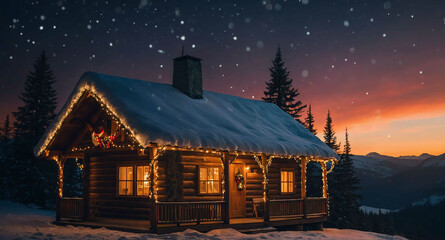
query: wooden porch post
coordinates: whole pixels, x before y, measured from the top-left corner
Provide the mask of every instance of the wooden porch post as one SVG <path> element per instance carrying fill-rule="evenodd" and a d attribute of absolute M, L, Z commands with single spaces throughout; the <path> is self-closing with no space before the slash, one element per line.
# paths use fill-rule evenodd
<path fill-rule="evenodd" d="M 307 162 L 306 158 L 301 158 L 301 198 L 305 199 L 306 197 L 306 193 L 307 177 L 306 179 Z"/>
<path fill-rule="evenodd" d="M 156 169 L 155 168 L 155 164 L 152 164 L 150 169 L 151 173 L 151 179 L 150 190 L 151 195 L 150 200 L 150 228 L 155 232 L 157 232 L 157 214 L 156 207 L 155 186 L 155 174 Z M 148 156 L 149 156 L 149 162 L 151 161 L 155 161 L 154 157 L 157 155 L 157 148 L 154 147 Z"/>
<path fill-rule="evenodd" d="M 301 157 L 301 197 L 303 200 L 303 217 L 306 218 L 307 216 L 307 193 L 306 189 L 307 181 L 307 177 L 306 173 L 307 169 L 307 160 L 304 156 L 302 159 Z"/>
<path fill-rule="evenodd" d="M 327 198 L 328 197 L 327 186 L 327 177 L 326 162 L 321 162 L 322 172 L 323 188 L 323 198 Z"/>
<path fill-rule="evenodd" d="M 265 193 L 264 195 L 265 199 L 264 212 L 264 221 L 269 221 L 270 219 L 270 210 L 269 212 L 270 206 L 270 200 L 269 187 L 268 180 L 269 182 L 268 169 L 268 164 L 267 159 L 268 161 L 266 154 L 261 154 L 262 164 L 264 168 L 266 177 L 265 175 L 266 180 L 264 188 Z"/>
<path fill-rule="evenodd" d="M 56 221 L 60 221 L 61 219 L 61 208 L 60 203 L 61 199 L 63 196 L 63 170 L 64 166 L 65 158 L 59 155 L 59 156 L 56 157 L 57 165 L 58 163 L 59 173 L 58 186 L 57 190 L 56 207 Z"/>
<path fill-rule="evenodd" d="M 83 159 L 83 177 L 82 175 L 83 183 L 83 214 L 82 218 L 85 222 L 86 221 L 90 219 L 90 169 L 90 157 L 89 155 L 85 155 Z"/>
<path fill-rule="evenodd" d="M 229 162 L 228 153 L 223 153 L 223 157 L 224 173 L 224 198 L 225 205 L 224 214 L 224 222 L 225 224 L 229 224 L 230 222 L 230 201 L 229 174 Z"/>

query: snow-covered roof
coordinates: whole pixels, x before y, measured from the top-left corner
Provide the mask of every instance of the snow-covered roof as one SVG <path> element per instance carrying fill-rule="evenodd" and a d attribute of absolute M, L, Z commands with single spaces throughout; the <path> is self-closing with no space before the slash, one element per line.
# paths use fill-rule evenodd
<path fill-rule="evenodd" d="M 275 104 L 207 91 L 203 92 L 203 99 L 193 99 L 189 97 L 170 85 L 101 74 L 92 72 L 86 72 L 82 76 L 68 100 L 37 145 L 34 151 L 36 155 L 41 155 L 58 131 L 64 120 L 69 114 L 76 102 L 85 91 L 93 91 L 133 134 L 142 146 L 146 146 L 151 143 L 156 143 L 160 146 L 188 147 L 280 155 L 299 155 L 329 158 L 339 158 L 335 152 L 286 113 L 279 108 Z"/>

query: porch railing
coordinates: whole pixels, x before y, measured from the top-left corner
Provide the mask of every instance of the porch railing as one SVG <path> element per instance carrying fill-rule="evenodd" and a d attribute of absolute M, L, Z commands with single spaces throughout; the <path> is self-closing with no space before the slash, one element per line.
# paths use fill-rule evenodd
<path fill-rule="evenodd" d="M 270 200 L 269 207 L 269 217 L 295 216 L 300 216 L 305 217 L 308 215 L 327 215 L 327 198 L 306 198 L 304 199 L 290 199 Z"/>
<path fill-rule="evenodd" d="M 195 222 L 198 224 L 201 222 L 220 221 L 224 221 L 224 212 L 225 206 L 224 201 L 210 201 L 206 202 L 160 202 L 156 203 L 156 219 L 157 223 L 162 224 L 175 224 Z"/>
<path fill-rule="evenodd" d="M 300 215 L 303 216 L 304 214 L 304 200 L 302 199 L 284 199 L 280 200 L 270 200 L 269 209 L 269 213 L 270 217 L 279 216 L 296 216 Z"/>
<path fill-rule="evenodd" d="M 306 201 L 306 211 L 307 215 L 314 215 L 327 214 L 327 199 L 325 198 L 307 198 Z"/>
<path fill-rule="evenodd" d="M 62 218 L 66 218 L 81 219 L 83 215 L 83 199 L 81 198 L 61 198 L 59 199 L 60 203 L 60 217 Z"/>

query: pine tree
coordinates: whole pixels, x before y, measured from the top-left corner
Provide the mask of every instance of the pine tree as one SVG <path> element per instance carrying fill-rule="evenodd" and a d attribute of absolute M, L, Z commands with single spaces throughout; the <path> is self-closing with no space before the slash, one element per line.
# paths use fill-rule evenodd
<path fill-rule="evenodd" d="M 278 46 L 275 58 L 272 62 L 272 67 L 269 68 L 270 72 L 271 79 L 266 84 L 266 91 L 264 91 L 265 97 L 262 98 L 264 101 L 276 104 L 281 109 L 289 114 L 295 119 L 301 123 L 300 117 L 304 109 L 307 105 L 303 105 L 301 101 L 296 99 L 300 94 L 296 88 L 292 87 L 293 80 L 289 78 L 289 73 L 284 65 L 284 61 L 282 59 L 281 50 Z"/>
<path fill-rule="evenodd" d="M 15 185 L 12 194 L 14 199 L 25 203 L 34 203 L 43 206 L 48 206 L 48 203 L 53 203 L 55 198 L 55 192 L 57 180 L 57 168 L 55 162 L 41 159 L 36 159 L 33 153 L 33 149 L 35 145 L 42 136 L 49 124 L 55 115 L 56 101 L 56 92 L 53 88 L 55 79 L 48 63 L 44 52 L 43 51 L 34 64 L 34 70 L 29 72 L 25 84 L 24 92 L 19 97 L 25 105 L 18 107 L 18 111 L 13 113 L 15 119 L 14 124 L 15 130 L 12 149 L 14 160 L 11 168 L 12 174 Z"/>
<path fill-rule="evenodd" d="M 306 174 L 307 180 L 306 184 L 307 194 L 308 197 L 321 197 L 322 195 L 322 184 L 323 186 L 322 180 L 321 167 L 319 163 L 315 162 L 308 162 L 307 165 L 307 172 Z M 304 124 L 305 128 L 315 135 L 317 134 L 317 130 L 316 130 L 314 125 L 315 121 L 312 112 L 311 106 L 310 104 L 307 112 L 307 116 L 305 119 Z"/>
<path fill-rule="evenodd" d="M 1 165 L 0 172 L 0 189 L 2 189 L 0 192 L 0 199 L 5 199 L 10 197 L 10 193 L 11 179 L 10 167 L 11 161 L 11 153 L 10 149 L 11 141 L 11 129 L 9 117 L 9 114 L 8 114 L 2 127 L 0 127 L 0 167 Z"/>
<path fill-rule="evenodd" d="M 347 129 L 346 128 L 344 150 L 339 162 L 335 167 L 331 175 L 330 173 L 332 182 L 329 182 L 330 190 L 330 209 L 332 209 L 329 221 L 336 227 L 341 228 L 361 228 L 361 222 L 359 220 L 360 195 L 357 194 L 360 182 L 359 178 L 356 176 L 351 156 L 351 148 Z"/>
<path fill-rule="evenodd" d="M 335 151 L 338 152 L 340 148 L 340 146 L 341 145 L 337 144 L 337 137 L 335 136 L 335 132 L 333 128 L 332 120 L 329 109 L 328 112 L 326 120 L 326 124 L 323 131 L 324 135 L 324 142 Z"/>
<path fill-rule="evenodd" d="M 331 172 L 328 176 L 328 185 L 329 209 L 330 213 L 329 220 L 327 224 L 332 227 L 338 227 L 337 222 L 339 213 L 341 205 L 342 200 L 340 195 L 339 195 L 337 187 L 339 183 L 338 182 L 338 178 L 336 172 Z M 332 120 L 329 109 L 326 120 L 326 124 L 323 131 L 324 138 L 324 142 L 335 151 L 338 152 L 340 147 L 337 143 L 337 139 L 335 135 L 335 132 L 333 128 Z M 336 165 L 333 171 L 338 170 Z"/>
<path fill-rule="evenodd" d="M 307 130 L 308 130 L 315 135 L 317 134 L 317 130 L 315 129 L 314 122 L 315 122 L 313 114 L 312 113 L 311 106 L 310 104 L 308 110 L 307 114 L 307 118 L 306 116 L 304 124 Z"/>

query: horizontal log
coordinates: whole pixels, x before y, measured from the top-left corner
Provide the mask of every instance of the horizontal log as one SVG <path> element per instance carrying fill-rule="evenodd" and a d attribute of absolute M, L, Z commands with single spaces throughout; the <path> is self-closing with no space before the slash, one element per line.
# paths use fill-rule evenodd
<path fill-rule="evenodd" d="M 193 180 L 197 179 L 198 175 L 194 173 L 183 173 L 183 180 Z"/>
<path fill-rule="evenodd" d="M 183 166 L 183 173 L 195 173 L 197 170 L 198 165 L 194 165 L 186 164 L 184 165 Z"/>
<path fill-rule="evenodd" d="M 246 195 L 251 195 L 249 196 L 254 195 L 261 195 L 263 194 L 263 190 L 262 189 L 260 190 L 248 190 L 246 191 Z"/>
<path fill-rule="evenodd" d="M 264 188 L 262 184 L 247 184 L 246 187 L 247 190 L 263 190 L 263 188 Z"/>
<path fill-rule="evenodd" d="M 190 180 L 184 180 L 183 183 L 183 188 L 191 188 L 196 189 L 197 187 L 196 181 Z"/>
<path fill-rule="evenodd" d="M 183 191 L 183 195 L 186 196 L 190 196 L 197 195 L 197 192 L 195 188 L 184 188 Z"/>

